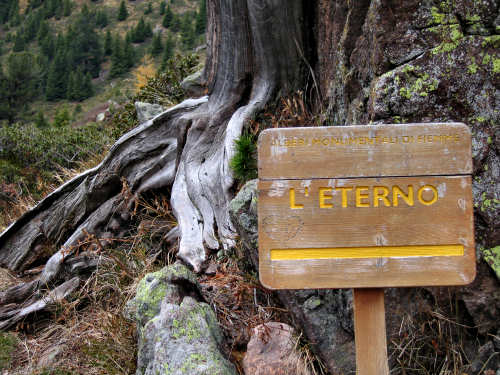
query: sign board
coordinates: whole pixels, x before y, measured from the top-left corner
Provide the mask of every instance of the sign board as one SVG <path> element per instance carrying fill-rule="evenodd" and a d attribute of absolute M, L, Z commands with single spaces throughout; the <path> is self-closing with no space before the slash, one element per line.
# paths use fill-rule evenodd
<path fill-rule="evenodd" d="M 259 183 L 258 211 L 260 280 L 264 286 L 275 289 L 395 287 L 468 284 L 475 278 L 475 258 L 471 180 L 472 167 L 470 131 L 466 125 L 457 123 L 415 124 L 268 129 L 260 134 L 258 147 Z"/>

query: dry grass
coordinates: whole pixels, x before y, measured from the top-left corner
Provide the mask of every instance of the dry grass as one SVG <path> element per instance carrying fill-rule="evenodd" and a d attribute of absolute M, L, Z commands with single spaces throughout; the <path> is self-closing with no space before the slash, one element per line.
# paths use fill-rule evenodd
<path fill-rule="evenodd" d="M 125 319 L 122 314 L 125 303 L 134 295 L 137 284 L 147 273 L 157 270 L 173 259 L 173 249 L 165 249 L 153 226 L 139 226 L 136 233 L 126 238 L 118 239 L 99 239 L 89 232 L 86 239 L 80 243 L 77 251 L 98 259 L 98 266 L 77 292 L 48 312 L 39 314 L 17 326 L 17 333 L 20 343 L 8 374 L 92 374 L 134 374 L 136 365 L 137 341 L 135 324 Z M 166 197 L 158 196 L 151 201 L 139 200 L 132 205 L 132 214 L 138 222 L 146 221 L 176 224 L 171 220 L 172 216 Z M 124 199 L 134 199 L 125 183 L 122 193 Z M 163 228 L 163 232 L 170 228 Z M 155 241 L 155 248 L 151 246 Z"/>
<path fill-rule="evenodd" d="M 467 366 L 469 362 L 465 351 L 466 340 L 470 341 L 474 328 L 462 323 L 458 306 L 451 301 L 445 312 L 438 305 L 429 311 L 425 311 L 412 315 L 408 314 L 403 317 L 398 336 L 393 338 L 390 343 L 390 354 L 397 366 L 391 370 L 404 375 L 462 375 L 467 374 Z"/>
<path fill-rule="evenodd" d="M 298 91 L 287 97 L 281 97 L 278 103 L 269 105 L 255 120 L 251 120 L 249 126 L 249 130 L 252 134 L 257 135 L 263 130 L 267 128 L 296 127 L 305 126 L 319 126 L 321 123 L 319 115 L 315 114 L 305 103 L 307 102 L 303 91 Z"/>
<path fill-rule="evenodd" d="M 26 212 L 35 206 L 40 201 L 36 199 L 29 193 L 30 189 L 26 186 L 24 186 L 22 180 L 16 184 L 12 184 L 0 183 L 0 191 L 2 195 L 0 195 L 0 232 L 4 230 L 13 222 Z M 94 167 L 100 163 L 106 154 L 104 151 L 102 154 L 95 154 L 83 161 L 78 162 L 76 168 L 65 168 L 61 166 L 57 167 L 57 171 L 50 181 L 45 179 L 38 175 L 36 178 L 37 182 L 36 190 L 40 192 L 43 197 L 53 191 L 59 186 L 87 170 Z"/>
<path fill-rule="evenodd" d="M 202 293 L 216 313 L 219 324 L 228 342 L 231 343 L 231 347 L 227 348 L 232 360 L 236 365 L 239 373 L 243 375 L 242 362 L 246 345 L 250 338 L 253 328 L 273 321 L 277 321 L 291 324 L 291 319 L 287 310 L 279 307 L 279 303 L 274 300 L 272 292 L 264 288 L 255 277 L 241 271 L 236 260 L 230 257 L 220 258 L 215 276 L 205 276 L 201 278 Z M 326 375 L 326 369 L 312 352 L 309 345 L 300 337 L 296 337 L 295 350 L 289 359 L 294 364 L 299 375 Z"/>

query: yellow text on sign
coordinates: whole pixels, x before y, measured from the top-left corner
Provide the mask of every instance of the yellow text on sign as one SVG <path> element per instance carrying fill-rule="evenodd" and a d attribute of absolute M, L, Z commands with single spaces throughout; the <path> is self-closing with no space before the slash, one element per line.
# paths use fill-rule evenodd
<path fill-rule="evenodd" d="M 398 207 L 402 201 L 409 206 L 414 206 L 416 201 L 425 206 L 430 206 L 437 202 L 438 198 L 438 191 L 435 186 L 428 184 L 415 189 L 413 185 L 408 185 L 405 189 L 395 184 L 390 188 L 386 186 L 346 186 L 331 188 L 333 187 L 320 187 L 318 191 L 318 203 L 320 208 L 333 208 L 335 204 L 339 205 L 343 208 L 347 208 L 350 198 L 354 197 L 354 207 L 377 207 L 381 206 L 390 207 Z M 304 209 L 304 204 L 298 202 L 295 189 L 291 187 L 289 194 L 290 209 Z M 333 191 L 341 193 L 341 198 L 339 202 L 334 202 Z M 306 197 L 309 195 L 306 189 Z"/>
<path fill-rule="evenodd" d="M 360 247 L 315 248 L 275 249 L 271 249 L 270 256 L 271 260 L 296 260 L 319 259 L 371 258 L 394 257 L 412 257 L 435 256 L 464 256 L 464 245 L 455 245 L 435 245 L 401 246 L 382 246 Z"/>

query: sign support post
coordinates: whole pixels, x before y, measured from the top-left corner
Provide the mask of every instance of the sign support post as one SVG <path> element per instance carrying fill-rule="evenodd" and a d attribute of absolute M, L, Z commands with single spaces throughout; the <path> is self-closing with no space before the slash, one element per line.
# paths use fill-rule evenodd
<path fill-rule="evenodd" d="M 260 134 L 258 148 L 259 160 L 258 205 L 259 277 L 262 284 L 269 289 L 353 288 L 357 375 L 389 375 L 388 365 L 384 297 L 384 288 L 395 287 L 466 285 L 473 281 L 475 274 L 475 255 L 472 186 L 471 132 L 465 124 L 456 123 L 411 124 L 267 129 Z"/>
<path fill-rule="evenodd" d="M 380 288 L 365 289 L 353 288 L 354 302 L 354 316 L 357 375 L 389 375 L 387 351 L 384 296 L 384 290 Z"/>

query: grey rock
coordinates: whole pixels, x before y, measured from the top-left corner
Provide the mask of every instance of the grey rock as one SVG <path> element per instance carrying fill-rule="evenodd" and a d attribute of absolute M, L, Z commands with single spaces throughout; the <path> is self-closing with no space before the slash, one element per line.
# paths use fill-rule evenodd
<path fill-rule="evenodd" d="M 204 95 L 204 88 L 202 80 L 203 80 L 203 68 L 185 78 L 181 83 L 181 87 L 185 90 L 188 95 L 194 97 L 198 97 Z"/>
<path fill-rule="evenodd" d="M 138 284 L 135 297 L 127 302 L 124 312 L 124 316 L 129 319 L 137 322 L 139 326 L 144 326 L 147 322 L 157 316 L 160 312 L 162 300 L 166 300 L 170 304 L 180 304 L 187 291 L 197 291 L 199 286 L 194 274 L 181 264 L 176 263 L 159 271 L 147 274 Z"/>
<path fill-rule="evenodd" d="M 154 375 L 159 374 L 180 375 L 188 374 L 211 375 L 237 375 L 234 367 L 221 353 L 223 338 L 214 313 L 210 307 L 201 300 L 195 275 L 184 266 L 178 263 L 153 273 L 148 274 L 139 282 L 136 295 L 127 305 L 125 311 L 126 316 L 136 321 L 139 335 L 139 344 L 137 368 L 136 375 Z"/>
<path fill-rule="evenodd" d="M 237 230 L 242 240 L 242 243 L 246 250 L 254 267 L 258 267 L 258 233 L 257 210 L 257 203 L 258 199 L 257 190 L 257 179 L 248 182 L 243 186 L 236 196 L 230 203 L 229 208 L 229 212 L 231 219 Z M 247 258 L 246 254 L 238 254 L 240 258 L 245 259 Z"/>
<path fill-rule="evenodd" d="M 135 106 L 139 123 L 141 124 L 153 118 L 161 113 L 165 111 L 165 108 L 158 104 L 153 104 L 142 102 L 135 102 Z"/>
<path fill-rule="evenodd" d="M 500 368 L 500 353 L 495 351 L 494 343 L 490 341 L 485 344 L 486 345 L 481 346 L 478 353 L 476 358 L 472 362 L 470 366 L 470 371 L 475 374 L 483 374 L 492 373 Z M 487 372 L 488 369 L 492 372 Z"/>
<path fill-rule="evenodd" d="M 96 117 L 96 122 L 101 122 L 105 120 L 106 116 L 107 115 L 103 112 L 99 113 Z"/>

